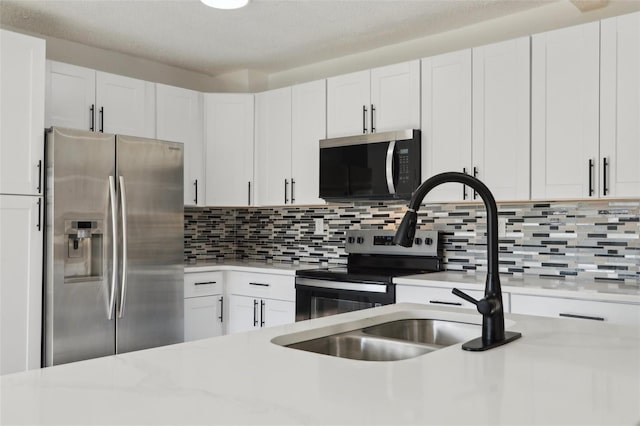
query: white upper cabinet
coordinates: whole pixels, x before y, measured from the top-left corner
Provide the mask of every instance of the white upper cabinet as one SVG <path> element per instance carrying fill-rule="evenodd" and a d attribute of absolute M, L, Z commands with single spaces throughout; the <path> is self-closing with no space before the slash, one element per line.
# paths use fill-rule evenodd
<path fill-rule="evenodd" d="M 420 129 L 420 60 L 407 62 L 371 69 L 371 98 L 369 128 L 371 132 L 381 132 L 405 129 Z"/>
<path fill-rule="evenodd" d="M 640 13 L 635 13 L 601 21 L 601 58 L 600 103 L 600 157 L 599 162 L 601 173 L 599 196 L 604 197 L 640 197 Z"/>
<path fill-rule="evenodd" d="M 258 205 L 276 205 L 291 204 L 291 157 L 292 91 L 291 87 L 287 87 L 256 94 L 256 131 L 255 146 L 256 160 L 255 164 L 256 186 L 256 201 Z"/>
<path fill-rule="evenodd" d="M 589 198 L 597 196 L 599 188 L 598 156 L 599 140 L 599 21 L 532 36 L 532 147 L 531 196 L 535 199 Z"/>
<path fill-rule="evenodd" d="M 471 49 L 468 49 L 422 59 L 422 180 L 426 179 L 440 173 L 453 171 L 471 173 L 472 107 L 471 95 L 472 73 L 471 63 L 472 55 Z M 427 201 L 451 201 L 470 200 L 473 195 L 465 186 L 455 183 L 447 183 L 437 187 L 427 195 Z"/>
<path fill-rule="evenodd" d="M 255 204 L 254 199 L 254 94 L 205 94 L 205 113 L 206 189 L 206 204 L 210 206 L 245 206 Z"/>
<path fill-rule="evenodd" d="M 530 174 L 530 37 L 523 37 L 505 42 L 479 47 L 473 49 L 473 76 L 472 145 L 472 173 L 487 185 L 497 200 L 529 200 Z M 475 199 L 475 194 L 469 194 Z"/>
<path fill-rule="evenodd" d="M 156 84 L 156 118 L 157 126 L 156 135 L 158 139 L 184 143 L 184 205 L 205 205 L 204 157 L 203 140 L 203 97 L 200 92 L 164 85 Z"/>
<path fill-rule="evenodd" d="M 334 77 L 327 79 L 327 138 L 357 135 L 370 132 L 369 124 L 370 94 L 370 71 L 366 70 Z"/>
<path fill-rule="evenodd" d="M 420 60 L 406 62 L 329 78 L 327 82 L 327 137 L 338 137 L 411 128 L 420 128 Z"/>
<path fill-rule="evenodd" d="M 45 73 L 45 41 L 40 39 L 0 29 L 0 194 L 14 194 L 39 195 L 42 190 L 44 123 Z"/>
<path fill-rule="evenodd" d="M 72 65 L 49 61 L 47 68 L 46 126 L 56 126 L 151 138 L 155 138 L 155 83 L 102 72 Z"/>
<path fill-rule="evenodd" d="M 326 138 L 326 80 L 322 80 L 293 86 L 292 91 L 292 134 L 291 155 L 292 159 L 291 190 L 291 204 L 324 204 L 324 200 L 319 198 L 319 141 Z"/>

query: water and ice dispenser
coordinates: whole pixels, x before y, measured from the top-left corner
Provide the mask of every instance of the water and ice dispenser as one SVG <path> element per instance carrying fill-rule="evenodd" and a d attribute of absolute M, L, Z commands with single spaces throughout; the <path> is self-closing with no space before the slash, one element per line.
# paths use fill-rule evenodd
<path fill-rule="evenodd" d="M 93 278 L 98 279 L 102 277 L 103 271 L 103 246 L 104 238 L 102 221 L 98 220 L 69 220 L 65 222 L 64 273 L 65 279 L 89 279 Z"/>

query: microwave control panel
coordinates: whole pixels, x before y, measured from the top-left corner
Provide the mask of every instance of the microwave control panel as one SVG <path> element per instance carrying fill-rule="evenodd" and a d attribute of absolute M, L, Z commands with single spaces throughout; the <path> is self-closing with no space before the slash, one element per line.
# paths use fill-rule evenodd
<path fill-rule="evenodd" d="M 406 195 L 410 195 L 420 185 L 421 181 L 420 159 L 421 155 L 419 142 L 415 140 L 404 140 L 402 141 L 397 141 L 395 152 L 394 167 L 394 177 L 396 194 L 401 196 Z"/>

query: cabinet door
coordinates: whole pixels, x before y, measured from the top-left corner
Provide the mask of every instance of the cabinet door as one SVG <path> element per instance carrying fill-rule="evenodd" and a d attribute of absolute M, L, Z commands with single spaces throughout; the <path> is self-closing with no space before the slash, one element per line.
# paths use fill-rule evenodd
<path fill-rule="evenodd" d="M 86 130 L 96 131 L 96 122 L 97 112 L 95 108 L 95 86 L 96 72 L 92 69 L 72 65 L 53 61 L 47 61 L 46 102 L 45 123 L 46 127 L 56 126 Z"/>
<path fill-rule="evenodd" d="M 42 187 L 42 174 L 45 82 L 45 44 L 44 40 L 0 29 L 0 194 L 40 194 Z"/>
<path fill-rule="evenodd" d="M 227 316 L 228 320 L 227 327 L 227 334 L 248 331 L 260 326 L 259 312 L 260 308 L 260 299 L 248 296 L 232 295 L 227 296 L 228 304 L 228 312 Z"/>
<path fill-rule="evenodd" d="M 473 148 L 472 152 L 473 166 L 472 172 L 488 186 L 497 200 L 528 200 L 530 183 L 530 43 L 529 36 L 517 39 L 473 49 Z"/>
<path fill-rule="evenodd" d="M 295 302 L 270 299 L 262 299 L 260 302 L 261 306 L 260 309 L 261 319 L 260 323 L 262 327 L 269 327 L 286 324 L 290 324 L 295 322 Z"/>
<path fill-rule="evenodd" d="M 157 139 L 184 143 L 184 205 L 204 205 L 205 184 L 204 177 L 204 156 L 202 132 L 202 93 L 166 85 L 156 84 Z"/>
<path fill-rule="evenodd" d="M 254 171 L 254 96 L 246 94 L 205 94 L 205 134 L 206 166 L 206 204 L 212 206 L 243 206 L 252 205 L 254 201 L 253 191 Z"/>
<path fill-rule="evenodd" d="M 428 58 L 422 60 L 422 172 L 423 180 L 440 173 L 453 171 L 470 173 L 471 163 L 471 115 L 472 111 L 471 96 L 471 50 L 467 49 Z M 456 183 L 447 183 L 436 188 L 427 195 L 428 201 L 457 201 L 473 197 L 468 188 Z"/>
<path fill-rule="evenodd" d="M 599 21 L 582 25 L 534 35 L 532 39 L 532 183 L 532 199 L 587 198 L 597 196 L 598 192 L 599 106 Z"/>
<path fill-rule="evenodd" d="M 96 107 L 98 112 L 96 123 L 98 129 L 108 133 L 151 138 L 155 138 L 155 92 L 154 83 L 144 81 L 118 75 L 111 74 L 98 71 L 96 75 Z"/>
<path fill-rule="evenodd" d="M 0 375 L 40 367 L 41 339 L 42 285 L 42 224 L 41 197 L 0 195 L 0 273 L 0 355 Z"/>
<path fill-rule="evenodd" d="M 635 13 L 601 21 L 601 52 L 600 123 L 601 127 L 600 142 L 600 164 L 601 168 L 600 197 L 640 197 L 640 17 L 640 13 Z"/>
<path fill-rule="evenodd" d="M 338 76 L 327 79 L 327 138 L 357 135 L 370 132 L 370 70 Z"/>
<path fill-rule="evenodd" d="M 223 335 L 222 324 L 222 306 L 223 300 L 222 295 L 207 296 L 188 298 L 184 299 L 184 331 L 185 341 L 189 341 L 218 336 Z"/>
<path fill-rule="evenodd" d="M 396 303 L 403 303 L 401 302 L 429 304 L 434 306 L 457 307 L 466 309 L 477 310 L 476 306 L 452 294 L 450 288 L 429 287 L 402 285 L 396 285 Z M 473 290 L 464 288 L 461 290 L 477 300 L 484 298 L 484 290 Z M 510 297 L 509 293 L 502 292 L 502 295 L 504 312 L 510 312 Z"/>
<path fill-rule="evenodd" d="M 292 91 L 292 167 L 291 200 L 292 204 L 324 204 L 324 200 L 319 198 L 319 140 L 326 138 L 326 81 L 322 80 L 309 83 L 293 86 Z"/>
<path fill-rule="evenodd" d="M 371 103 L 370 124 L 371 132 L 380 132 L 405 129 L 420 129 L 420 60 L 408 62 L 377 68 L 371 70 Z"/>
<path fill-rule="evenodd" d="M 511 295 L 512 307 L 512 313 L 553 317 L 567 318 L 577 320 L 600 322 L 609 322 L 617 324 L 623 324 L 638 327 L 640 324 L 640 304 L 604 302 L 589 300 L 570 299 L 540 296 L 520 295 Z"/>
<path fill-rule="evenodd" d="M 256 158 L 255 162 L 256 178 L 256 204 L 261 205 L 277 205 L 290 204 L 291 176 L 291 87 L 256 94 Z"/>

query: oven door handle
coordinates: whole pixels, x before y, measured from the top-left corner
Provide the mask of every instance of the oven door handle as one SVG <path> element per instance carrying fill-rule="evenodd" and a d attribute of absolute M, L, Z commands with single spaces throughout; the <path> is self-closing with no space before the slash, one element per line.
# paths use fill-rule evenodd
<path fill-rule="evenodd" d="M 339 290 L 349 290 L 365 292 L 383 293 L 387 293 L 387 284 L 379 283 L 365 283 L 349 282 L 313 279 L 296 277 L 296 288 L 299 285 L 309 287 L 334 289 Z"/>

